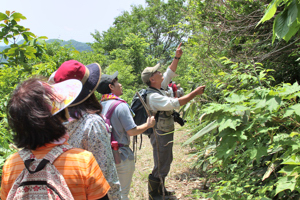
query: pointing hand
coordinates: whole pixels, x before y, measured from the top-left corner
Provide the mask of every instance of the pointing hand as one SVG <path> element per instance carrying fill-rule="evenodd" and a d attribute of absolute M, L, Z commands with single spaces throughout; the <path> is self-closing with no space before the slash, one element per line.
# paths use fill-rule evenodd
<path fill-rule="evenodd" d="M 181 48 L 182 43 L 180 43 L 176 50 L 176 52 L 175 56 L 180 58 L 182 56 L 183 52 Z"/>

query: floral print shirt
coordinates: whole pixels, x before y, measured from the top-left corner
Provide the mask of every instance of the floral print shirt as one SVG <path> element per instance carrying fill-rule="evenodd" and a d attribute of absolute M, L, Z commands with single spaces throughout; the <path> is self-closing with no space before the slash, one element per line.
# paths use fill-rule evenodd
<path fill-rule="evenodd" d="M 70 137 L 68 141 L 69 144 L 75 147 L 84 149 L 92 152 L 100 167 L 105 177 L 111 188 L 108 192 L 109 199 L 113 199 L 116 200 L 121 199 L 121 189 L 113 156 L 111 146 L 111 139 L 109 134 L 106 129 L 105 123 L 102 117 L 96 114 L 89 114 L 85 113 L 79 120 L 73 120 L 66 124 L 68 131 Z"/>

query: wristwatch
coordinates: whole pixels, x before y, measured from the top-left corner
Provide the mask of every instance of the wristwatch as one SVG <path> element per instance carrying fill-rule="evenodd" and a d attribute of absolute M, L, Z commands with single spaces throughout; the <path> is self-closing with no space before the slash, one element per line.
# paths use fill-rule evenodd
<path fill-rule="evenodd" d="M 180 57 L 176 57 L 175 55 L 174 59 L 178 59 L 179 61 Z"/>

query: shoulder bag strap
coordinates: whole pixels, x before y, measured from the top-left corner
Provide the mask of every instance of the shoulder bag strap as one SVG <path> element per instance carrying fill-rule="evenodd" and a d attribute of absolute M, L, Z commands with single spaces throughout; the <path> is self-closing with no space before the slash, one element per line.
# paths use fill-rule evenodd
<path fill-rule="evenodd" d="M 35 170 L 34 171 L 30 170 L 30 165 L 35 159 L 35 157 L 30 150 L 24 149 L 19 152 L 20 157 L 23 159 L 26 169 L 32 174 L 41 170 L 45 167 L 48 162 L 51 162 L 49 163 L 53 164 L 54 160 L 62 154 L 68 150 L 74 148 L 70 145 L 58 145 L 51 149 L 48 153 L 41 161 L 37 166 Z M 29 158 L 28 156 L 29 154 Z"/>

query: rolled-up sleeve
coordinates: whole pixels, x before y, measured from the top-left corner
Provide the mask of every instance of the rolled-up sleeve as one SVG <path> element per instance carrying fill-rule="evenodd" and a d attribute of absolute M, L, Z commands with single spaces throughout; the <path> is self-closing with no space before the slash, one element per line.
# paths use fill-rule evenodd
<path fill-rule="evenodd" d="M 173 78 L 177 76 L 179 76 L 168 67 L 166 71 L 163 75 L 164 79 L 162 83 L 161 84 L 161 88 L 166 89 L 168 85 L 172 79 Z"/>
<path fill-rule="evenodd" d="M 169 111 L 174 109 L 178 109 L 180 108 L 180 104 L 179 103 L 178 98 L 174 98 L 166 96 L 160 95 L 162 94 L 154 93 L 152 93 L 147 95 L 149 95 L 149 100 L 148 98 L 150 108 L 155 114 L 158 110 L 161 111 Z"/>

